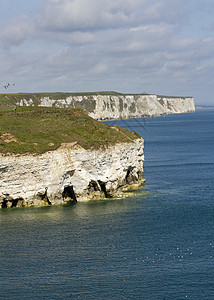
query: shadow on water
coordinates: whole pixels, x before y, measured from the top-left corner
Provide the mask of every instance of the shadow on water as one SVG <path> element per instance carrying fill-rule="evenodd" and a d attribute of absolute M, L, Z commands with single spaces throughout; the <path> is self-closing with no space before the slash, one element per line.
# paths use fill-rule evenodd
<path fill-rule="evenodd" d="M 140 206 L 144 205 L 143 203 L 149 198 L 154 196 L 154 194 L 147 190 L 146 186 L 145 186 L 137 190 L 130 190 L 124 198 L 112 198 L 98 199 L 92 200 L 88 202 L 77 202 L 69 201 L 67 204 L 54 206 L 33 207 L 23 208 L 16 208 L 4 209 L 0 210 L 0 224 L 5 225 L 5 221 L 20 222 L 32 222 L 33 220 L 38 221 L 40 220 L 45 222 L 52 219 L 55 223 L 59 222 L 63 222 L 67 219 L 74 220 L 87 216 L 87 219 L 93 215 L 93 218 L 95 218 L 97 214 L 99 216 L 104 213 L 110 215 L 121 214 L 132 211 L 136 210 Z"/>

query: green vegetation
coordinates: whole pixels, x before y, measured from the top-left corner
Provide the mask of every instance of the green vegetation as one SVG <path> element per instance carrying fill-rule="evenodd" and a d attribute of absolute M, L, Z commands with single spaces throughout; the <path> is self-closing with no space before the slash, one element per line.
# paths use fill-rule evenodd
<path fill-rule="evenodd" d="M 70 143 L 75 142 L 86 149 L 110 145 L 119 142 L 130 142 L 139 137 L 139 135 L 128 131 L 122 128 L 116 126 L 112 127 L 101 123 L 91 118 L 80 109 L 70 109 L 38 107 L 17 107 L 17 110 L 1 109 L 0 112 L 0 153 L 15 153 L 19 154 L 28 153 L 44 153 L 44 152 L 57 149 L 62 143 Z"/>
<path fill-rule="evenodd" d="M 74 93 L 54 92 L 34 93 L 16 93 L 4 94 L 0 94 L 0 110 L 4 109 L 4 107 L 12 108 L 16 106 L 16 103 L 19 103 L 21 99 L 22 100 L 24 99 L 28 101 L 28 100 L 32 99 L 34 106 L 37 106 L 40 102 L 41 98 L 48 97 L 53 100 L 57 100 L 64 99 L 71 96 L 88 96 L 88 98 L 90 103 L 86 105 L 90 105 L 89 109 L 91 110 L 93 109 L 93 105 L 92 100 L 89 96 L 98 95 L 119 96 L 131 95 L 129 94 L 125 94 L 112 91 L 99 91 L 97 92 L 84 92 Z M 130 94 L 137 96 L 142 95 L 146 95 L 148 94 Z"/>
<path fill-rule="evenodd" d="M 0 94 L 0 108 L 5 106 L 9 107 L 11 106 L 12 107 L 16 105 L 16 103 L 23 99 L 29 100 L 32 99 L 35 106 L 39 103 L 41 98 L 45 97 L 49 97 L 50 99 L 55 100 L 65 99 L 70 96 L 82 96 L 103 95 L 124 95 L 113 91 L 102 91 L 100 92 L 90 92 L 72 93 L 54 92 L 34 93 L 18 93 L 4 94 Z"/>

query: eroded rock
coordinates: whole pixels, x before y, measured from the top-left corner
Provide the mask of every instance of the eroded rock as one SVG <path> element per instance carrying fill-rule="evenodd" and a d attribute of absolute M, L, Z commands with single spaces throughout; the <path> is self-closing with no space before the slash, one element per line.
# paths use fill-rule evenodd
<path fill-rule="evenodd" d="M 18 102 L 16 104 L 20 106 L 33 106 L 35 105 L 47 107 L 72 108 L 81 108 L 91 117 L 98 120 L 106 120 L 135 118 L 148 117 L 153 117 L 167 114 L 186 113 L 195 111 L 194 97 L 171 97 L 145 94 L 133 95 L 103 95 L 99 94 L 84 96 L 77 96 L 71 95 L 64 98 L 66 99 L 59 99 L 55 100 L 51 98 L 51 92 L 49 97 L 41 97 L 35 104 L 33 99 L 22 99 Z"/>
<path fill-rule="evenodd" d="M 65 144 L 56 150 L 39 155 L 6 155 L 0 154 L 0 159 L 1 163 L 0 170 L 0 208 L 52 205 L 80 201 L 87 201 L 96 198 L 118 197 L 122 195 L 122 190 L 130 184 L 140 184 L 143 178 L 143 163 L 144 159 L 143 150 L 143 139 L 139 138 L 129 143 L 122 143 L 94 150 L 86 150 L 77 145 L 69 144 Z"/>

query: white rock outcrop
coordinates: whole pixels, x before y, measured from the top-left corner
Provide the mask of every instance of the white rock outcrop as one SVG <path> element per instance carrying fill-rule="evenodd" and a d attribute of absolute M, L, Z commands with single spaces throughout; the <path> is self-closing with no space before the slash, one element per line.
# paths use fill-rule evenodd
<path fill-rule="evenodd" d="M 90 116 L 95 119 L 100 120 L 126 119 L 130 118 L 153 117 L 168 114 L 194 112 L 195 110 L 194 98 L 190 97 L 171 97 L 152 95 L 112 95 L 100 95 L 102 94 L 83 96 L 68 96 L 63 99 L 55 100 L 51 98 L 51 92 L 49 97 L 44 97 L 34 103 L 32 99 L 23 99 L 16 103 L 17 105 L 24 106 L 33 106 L 35 105 L 48 107 L 71 108 L 81 108 Z"/>
<path fill-rule="evenodd" d="M 51 204 L 61 204 L 70 201 L 87 201 L 94 198 L 116 197 L 121 196 L 122 190 L 130 184 L 140 183 L 142 180 L 144 155 L 143 154 L 143 139 L 139 138 L 129 143 L 122 143 L 95 150 L 86 150 L 75 144 L 65 144 L 56 150 L 47 152 L 40 155 L 6 155 L 0 154 L 0 208 L 18 206 L 29 206 Z"/>

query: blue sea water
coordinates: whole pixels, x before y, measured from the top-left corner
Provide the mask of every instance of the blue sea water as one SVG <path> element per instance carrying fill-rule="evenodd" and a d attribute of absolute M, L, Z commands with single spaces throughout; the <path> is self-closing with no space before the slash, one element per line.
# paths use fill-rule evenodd
<path fill-rule="evenodd" d="M 109 122 L 140 133 L 145 138 L 145 152 L 144 175 L 147 180 L 145 186 L 134 196 L 122 199 L 81 203 L 68 207 L 21 208 L 5 209 L 0 212 L 0 299 L 111 299 L 180 300 L 184 299 L 193 300 L 214 300 L 214 110 L 200 110 L 190 114 L 172 115 L 149 119 L 137 119 Z"/>

